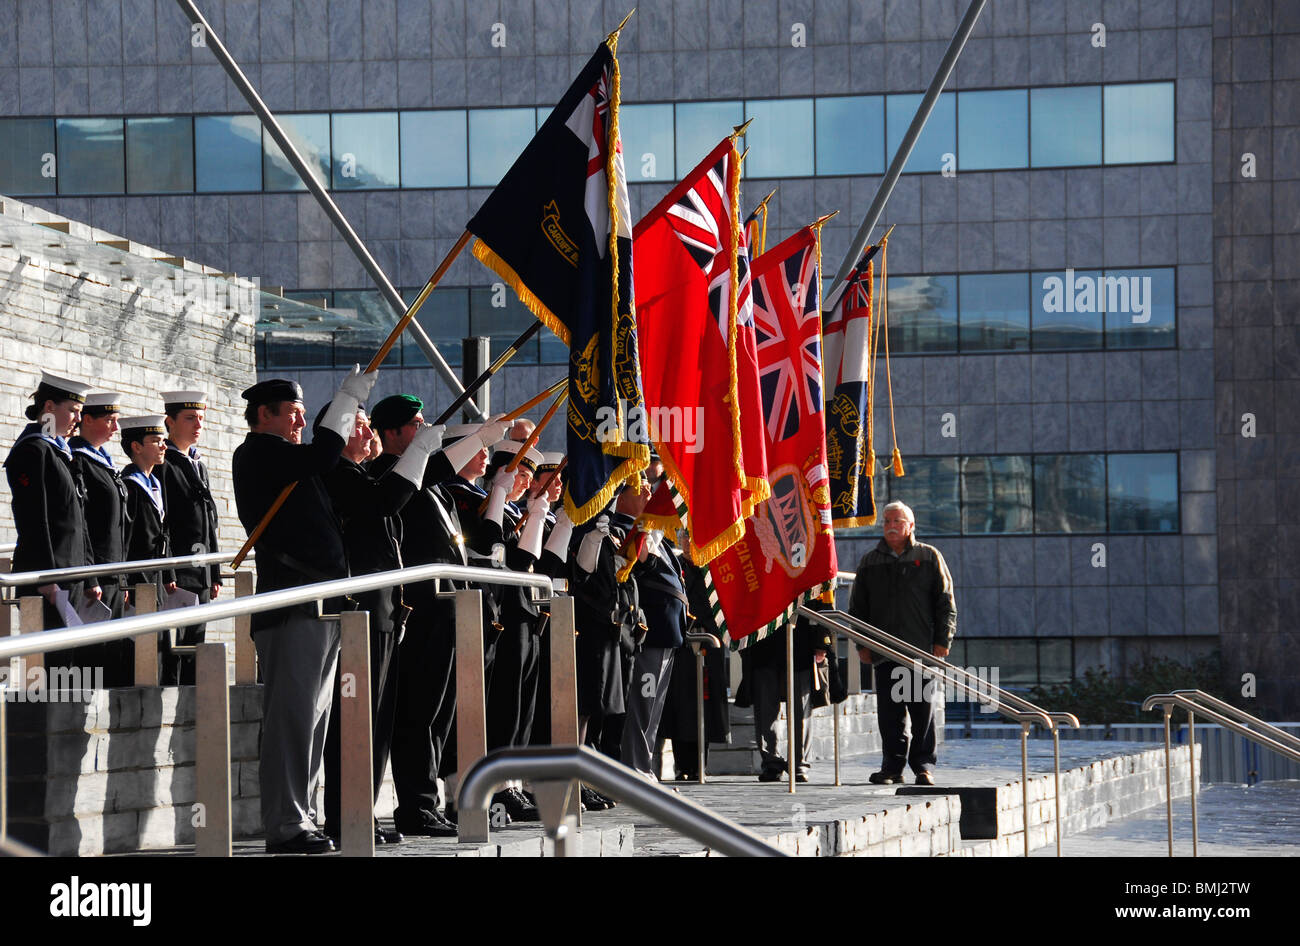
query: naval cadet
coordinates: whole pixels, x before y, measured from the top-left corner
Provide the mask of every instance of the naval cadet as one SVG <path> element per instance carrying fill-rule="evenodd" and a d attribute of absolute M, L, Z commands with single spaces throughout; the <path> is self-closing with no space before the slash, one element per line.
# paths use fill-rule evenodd
<path fill-rule="evenodd" d="M 250 431 L 233 455 L 232 470 L 238 515 L 250 536 L 285 488 L 296 485 L 256 543 L 258 593 L 347 577 L 349 571 L 343 536 L 322 477 L 335 466 L 354 431 L 358 411 L 377 379 L 377 372 L 362 374 L 358 365 L 343 381 L 310 444 L 301 443 L 306 413 L 299 384 L 279 378 L 259 382 L 243 392 Z M 321 772 L 340 640 L 338 621 L 323 618 L 320 603 L 253 614 L 252 631 L 263 681 L 263 724 L 259 770 L 261 810 L 268 853 L 324 854 L 335 847 L 316 825 L 312 800 Z M 323 603 L 324 613 L 337 613 L 345 603 L 334 599 Z"/>
<path fill-rule="evenodd" d="M 94 559 L 84 514 L 84 491 L 75 474 L 68 440 L 80 419 L 85 399 L 91 385 L 42 372 L 42 378 L 25 412 L 30 423 L 21 432 L 4 463 L 11 494 L 17 541 L 11 564 L 14 572 L 43 571 L 89 565 Z M 63 617 L 55 605 L 60 589 L 68 593 L 68 604 L 74 609 L 79 603 L 99 598 L 102 592 L 96 580 L 76 580 L 41 585 L 35 590 L 44 597 L 44 625 L 47 629 L 65 626 Z M 47 654 L 47 666 L 65 666 L 70 655 L 67 651 Z M 19 594 L 32 592 L 21 588 Z"/>
<path fill-rule="evenodd" d="M 171 557 L 172 552 L 166 527 L 167 511 L 160 467 L 164 465 L 167 448 L 165 442 L 166 430 L 162 414 L 123 418 L 121 422 L 122 448 L 129 461 L 120 474 L 127 490 L 127 509 L 130 522 L 127 537 L 125 560 L 136 561 Z M 177 588 L 175 570 L 170 568 L 146 573 L 139 572 L 128 575 L 128 588 L 133 589 L 140 584 L 155 584 L 158 596 L 157 601 L 160 609 L 165 596 Z M 170 646 L 170 632 L 161 632 L 159 641 Z"/>
<path fill-rule="evenodd" d="M 128 518 L 125 486 L 111 457 L 105 447 L 118 432 L 122 398 L 118 393 L 99 392 L 86 395 L 78 434 L 68 441 L 73 453 L 73 468 L 85 492 L 85 518 L 95 564 L 119 562 L 125 559 Z M 124 640 L 76 648 L 76 664 L 80 666 L 98 666 L 103 668 L 103 686 L 108 687 L 132 686 L 134 678 L 132 641 Z M 105 618 L 120 618 L 130 590 L 122 588 L 122 575 L 99 575 L 103 603 L 109 610 Z"/>
<path fill-rule="evenodd" d="M 166 457 L 162 473 L 168 509 L 167 526 L 171 547 L 175 555 L 204 554 L 218 551 L 218 510 L 210 489 L 208 471 L 197 446 L 203 430 L 207 401 L 205 392 L 194 390 L 162 391 L 167 432 Z M 216 599 L 221 586 L 220 565 L 176 568 L 177 587 L 196 594 L 200 604 Z M 161 656 L 163 684 L 193 685 L 194 680 L 194 661 L 192 656 L 173 655 L 168 651 Z M 190 646 L 204 642 L 205 624 L 177 629 L 177 643 Z"/>

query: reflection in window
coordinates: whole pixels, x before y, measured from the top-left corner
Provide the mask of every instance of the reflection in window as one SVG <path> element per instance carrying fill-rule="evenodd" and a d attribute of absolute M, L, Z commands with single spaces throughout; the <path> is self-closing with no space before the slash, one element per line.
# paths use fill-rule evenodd
<path fill-rule="evenodd" d="M 881 174 L 885 171 L 884 137 L 884 97 L 878 96 L 819 97 L 815 104 L 816 128 L 816 173 L 820 175 Z"/>
<path fill-rule="evenodd" d="M 1061 533 L 1094 533 L 1106 531 L 1106 485 L 1104 456 L 1097 454 L 1068 454 L 1064 455 L 1039 455 L 1034 458 L 1035 490 L 1035 531 L 1042 534 Z"/>
<path fill-rule="evenodd" d="M 508 108 L 504 109 L 473 109 L 468 112 L 469 173 L 471 186 L 494 186 L 499 182 L 535 135 L 536 110 L 532 108 Z"/>
<path fill-rule="evenodd" d="M 53 120 L 48 118 L 16 118 L 12 119 L 0 119 L 0 193 L 21 196 L 54 194 L 56 189 L 55 134 Z"/>
<path fill-rule="evenodd" d="M 906 476 L 902 478 L 889 477 L 889 501 L 902 501 L 912 508 L 916 522 L 916 531 L 919 536 L 956 535 L 961 534 L 960 497 L 957 457 L 909 457 L 907 461 Z M 883 490 L 877 490 L 876 497 L 878 510 L 884 507 Z"/>
<path fill-rule="evenodd" d="M 354 314 L 353 323 L 348 330 L 341 330 L 335 333 L 335 365 L 341 367 L 350 367 L 354 364 L 367 364 L 381 346 L 397 318 L 381 294 L 375 290 L 338 290 L 333 293 L 333 308 L 342 314 Z M 395 347 L 383 363 L 388 366 L 399 366 L 401 352 Z"/>
<path fill-rule="evenodd" d="M 292 114 L 281 116 L 280 121 L 284 130 L 322 187 L 328 187 L 330 182 L 330 115 L 323 114 Z M 266 191 L 306 191 L 306 186 L 268 133 L 264 142 L 264 185 Z"/>
<path fill-rule="evenodd" d="M 57 119 L 58 160 L 57 165 L 59 192 L 65 194 L 122 194 L 125 182 L 123 128 L 123 119 L 92 118 L 88 119 Z"/>
<path fill-rule="evenodd" d="M 998 668 L 999 674 L 997 686 L 1028 686 L 1037 683 L 1039 678 L 1038 663 L 1038 640 L 1031 638 L 972 638 L 967 640 L 966 657 L 966 666 Z"/>
<path fill-rule="evenodd" d="M 905 168 L 909 172 L 933 172 L 943 170 L 944 154 L 956 154 L 956 95 L 942 92 L 920 135 Z M 886 149 L 889 156 L 895 154 L 923 97 L 920 93 L 888 95 L 886 101 Z"/>
<path fill-rule="evenodd" d="M 1071 680 L 1073 671 L 1073 641 L 1068 638 L 1037 638 L 1039 669 L 1037 682 L 1046 685 L 1064 683 Z"/>
<path fill-rule="evenodd" d="M 1099 286 L 1104 291 L 1100 271 L 1082 271 L 1067 270 L 1031 273 L 1031 296 L 1034 300 L 1032 332 L 1033 348 L 1038 349 L 1085 349 L 1102 347 L 1102 304 L 1097 298 Z"/>
<path fill-rule="evenodd" d="M 1174 86 L 1172 82 L 1105 86 L 1104 91 L 1104 160 L 1106 164 L 1165 162 L 1174 161 Z"/>
<path fill-rule="evenodd" d="M 391 188 L 399 185 L 398 140 L 398 118 L 395 112 L 334 113 L 332 130 L 333 186 L 337 189 Z"/>
<path fill-rule="evenodd" d="M 1106 270 L 1104 280 L 1106 291 L 1106 345 L 1111 348 L 1140 348 L 1173 347 L 1175 343 L 1175 273 L 1173 268 Z"/>
<path fill-rule="evenodd" d="M 494 360 L 537 318 L 518 300 L 513 292 L 505 292 L 505 306 L 492 305 L 502 296 L 491 288 L 471 288 L 470 293 L 470 331 L 473 336 L 489 336 L 491 356 Z M 518 364 L 537 364 L 539 359 L 539 344 L 536 334 L 519 352 L 511 362 Z"/>
<path fill-rule="evenodd" d="M 1030 89 L 1031 163 L 1033 167 L 1062 167 L 1100 164 L 1102 151 L 1101 86 L 1095 86 Z"/>
<path fill-rule="evenodd" d="M 265 334 L 266 344 L 266 361 L 268 369 L 302 368 L 328 366 L 333 365 L 333 338 L 331 334 L 318 332 L 306 334 L 274 333 Z"/>
<path fill-rule="evenodd" d="M 1030 457 L 1013 455 L 968 457 L 962 459 L 962 530 L 964 534 L 1014 534 L 1031 532 L 1033 527 L 1033 481 Z"/>
<path fill-rule="evenodd" d="M 188 117 L 161 117 L 157 118 L 135 118 L 126 120 L 126 162 L 127 188 L 129 193 L 186 193 L 194 191 L 194 164 L 192 119 Z"/>
<path fill-rule="evenodd" d="M 626 176 L 629 182 L 657 180 L 675 181 L 674 144 L 674 117 L 672 104 L 666 104 L 628 105 L 620 109 L 619 124 L 624 155 Z"/>
<path fill-rule="evenodd" d="M 777 100 L 751 100 L 746 103 L 746 117 L 755 119 L 746 132 L 746 145 L 750 150 L 743 167 L 745 176 L 757 178 L 796 176 L 811 176 L 814 172 L 813 147 L 813 107 L 811 99 L 781 99 Z"/>
<path fill-rule="evenodd" d="M 740 101 L 680 103 L 676 105 L 676 162 L 678 179 L 684 177 L 702 161 L 719 143 L 723 138 L 732 133 L 733 127 L 743 123 L 743 107 Z"/>
<path fill-rule="evenodd" d="M 255 191 L 262 190 L 262 138 L 260 122 L 255 116 L 245 115 L 234 116 L 219 115 L 215 116 L 196 116 L 194 120 L 196 190 L 201 193 Z"/>
<path fill-rule="evenodd" d="M 992 351 L 1029 350 L 1029 310 L 1028 277 L 1026 273 L 997 273 L 993 274 L 964 274 L 959 277 L 960 305 L 960 343 L 962 351 Z"/>
<path fill-rule="evenodd" d="M 1179 528 L 1179 511 L 1177 469 L 1177 453 L 1161 454 L 1111 454 L 1108 463 L 1108 507 L 1110 532 L 1176 532 Z"/>
<path fill-rule="evenodd" d="M 415 317 L 451 367 L 460 367 L 462 363 L 462 340 L 470 335 L 468 311 L 468 288 L 441 288 L 431 293 Z M 405 332 L 402 339 L 404 365 L 408 367 L 423 367 L 428 365 L 428 359 L 416 341 L 413 333 Z M 408 305 L 417 297 L 421 289 L 410 289 L 403 294 Z"/>
<path fill-rule="evenodd" d="M 467 140 L 466 113 L 461 110 L 413 111 L 400 113 L 401 184 L 406 188 L 464 187 L 467 182 Z"/>
<path fill-rule="evenodd" d="M 889 341 L 891 354 L 950 351 L 957 351 L 957 277 L 950 275 L 937 276 L 911 276 L 889 277 Z"/>
<path fill-rule="evenodd" d="M 959 125 L 958 130 L 958 145 L 959 165 L 961 170 L 1026 167 L 1028 163 L 1028 130 L 1027 93 L 1025 89 L 961 92 L 958 96 Z"/>

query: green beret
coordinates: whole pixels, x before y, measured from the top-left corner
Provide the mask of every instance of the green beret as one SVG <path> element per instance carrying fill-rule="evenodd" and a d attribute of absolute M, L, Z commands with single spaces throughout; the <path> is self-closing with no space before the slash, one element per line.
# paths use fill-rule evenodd
<path fill-rule="evenodd" d="M 389 430 L 399 428 L 410 422 L 422 410 L 424 405 L 420 398 L 409 394 L 396 394 L 385 398 L 375 404 L 370 413 L 371 425 L 377 430 Z"/>

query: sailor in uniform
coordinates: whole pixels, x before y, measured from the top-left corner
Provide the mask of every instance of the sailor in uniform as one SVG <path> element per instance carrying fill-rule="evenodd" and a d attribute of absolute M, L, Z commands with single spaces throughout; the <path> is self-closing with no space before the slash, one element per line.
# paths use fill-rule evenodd
<path fill-rule="evenodd" d="M 171 557 L 172 552 L 166 525 L 167 511 L 160 467 L 164 464 L 167 451 L 165 440 L 166 432 L 163 415 L 121 418 L 122 450 L 130 462 L 122 469 L 121 476 L 126 489 L 129 523 L 124 560 L 137 561 Z M 178 588 L 174 568 L 145 573 L 139 572 L 128 575 L 128 588 L 133 589 L 140 584 L 155 584 L 157 591 L 157 605 L 161 609 L 165 596 Z M 159 638 L 170 643 L 170 634 L 164 631 Z"/>

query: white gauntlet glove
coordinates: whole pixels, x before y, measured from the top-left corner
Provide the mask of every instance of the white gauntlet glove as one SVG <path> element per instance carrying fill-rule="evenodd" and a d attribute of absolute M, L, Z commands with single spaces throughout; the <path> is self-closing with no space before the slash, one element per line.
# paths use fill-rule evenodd
<path fill-rule="evenodd" d="M 513 486 L 515 478 L 515 471 L 507 471 L 504 467 L 493 476 L 488 492 L 488 505 L 485 518 L 499 526 L 502 526 L 506 496 Z"/>
<path fill-rule="evenodd" d="M 321 426 L 338 434 L 345 442 L 350 440 L 355 427 L 356 415 L 361 406 L 369 397 L 378 377 L 377 371 L 362 375 L 360 365 L 354 365 L 352 371 L 342 382 L 321 422 Z"/>
<path fill-rule="evenodd" d="M 549 501 L 543 496 L 536 496 L 529 500 L 527 505 L 528 517 L 523 529 L 518 545 L 519 549 L 529 554 L 535 559 L 540 558 L 546 520 L 546 515 L 549 509 Z"/>
<path fill-rule="evenodd" d="M 515 421 L 501 419 L 503 415 L 498 415 L 497 417 L 483 424 L 474 436 L 478 436 L 481 447 L 490 448 L 505 438 L 506 433 Z"/>
<path fill-rule="evenodd" d="M 562 562 L 566 562 L 573 526 L 573 524 L 561 502 L 556 515 L 556 521 L 548 538 L 545 543 L 544 550 L 556 556 Z"/>
<path fill-rule="evenodd" d="M 597 521 L 596 527 L 584 537 L 579 547 L 576 560 L 577 565 L 585 572 L 592 573 L 597 566 L 601 547 L 609 533 L 609 516 L 602 515 Z"/>
<path fill-rule="evenodd" d="M 431 425 L 425 424 L 417 431 L 411 442 L 392 468 L 392 472 L 414 484 L 418 490 L 422 485 L 425 470 L 429 456 L 440 448 L 446 425 Z"/>
<path fill-rule="evenodd" d="M 500 421 L 490 421 L 477 430 L 445 448 L 443 452 L 453 469 L 459 471 L 482 449 L 491 447 L 501 440 L 512 422 Z"/>
<path fill-rule="evenodd" d="M 646 537 L 646 549 L 648 556 L 658 556 L 660 550 L 664 539 L 664 532 L 659 529 L 650 529 L 645 531 Z"/>

